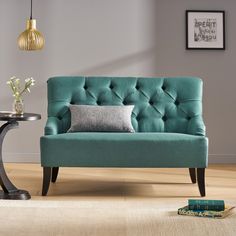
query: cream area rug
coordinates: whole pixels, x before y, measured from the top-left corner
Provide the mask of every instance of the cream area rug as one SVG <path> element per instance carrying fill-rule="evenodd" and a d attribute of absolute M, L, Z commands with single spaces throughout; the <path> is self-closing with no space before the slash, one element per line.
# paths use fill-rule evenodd
<path fill-rule="evenodd" d="M 40 200 L 16 201 L 12 200 L 0 200 L 0 236 L 73 236 L 136 236 L 140 235 L 147 236 L 151 235 L 156 236 L 163 236 L 167 235 L 174 236 L 198 236 L 202 235 L 221 236 L 236 236 L 236 212 L 227 218 L 223 219 L 213 219 L 184 216 L 177 215 L 177 209 L 182 206 L 187 202 L 182 200 L 177 201 L 165 199 L 142 199 L 142 201 L 134 199 L 121 199 L 107 200 L 103 198 L 102 200 L 55 201 L 48 200 L 44 201 Z"/>

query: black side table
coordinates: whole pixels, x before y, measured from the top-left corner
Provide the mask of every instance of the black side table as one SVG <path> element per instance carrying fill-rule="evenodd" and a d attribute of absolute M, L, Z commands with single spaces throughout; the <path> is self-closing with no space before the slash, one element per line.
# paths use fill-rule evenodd
<path fill-rule="evenodd" d="M 39 114 L 29 113 L 25 113 L 21 115 L 18 115 L 14 113 L 10 112 L 8 112 L 0 111 L 0 121 L 8 121 L 0 127 L 0 184 L 3 190 L 1 191 L 0 192 L 0 199 L 7 199 L 22 200 L 26 200 L 31 198 L 30 194 L 25 190 L 21 190 L 16 188 L 9 179 L 5 171 L 2 158 L 2 147 L 3 141 L 5 136 L 8 131 L 14 128 L 17 128 L 19 124 L 18 122 L 21 121 L 32 121 L 41 119 L 41 117 Z"/>

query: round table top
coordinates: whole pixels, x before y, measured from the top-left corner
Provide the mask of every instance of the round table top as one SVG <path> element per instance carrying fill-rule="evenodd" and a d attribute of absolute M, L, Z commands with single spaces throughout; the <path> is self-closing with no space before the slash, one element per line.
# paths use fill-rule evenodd
<path fill-rule="evenodd" d="M 40 114 L 30 113 L 17 114 L 13 112 L 9 111 L 0 111 L 0 121 L 32 121 L 41 119 L 41 115 Z"/>

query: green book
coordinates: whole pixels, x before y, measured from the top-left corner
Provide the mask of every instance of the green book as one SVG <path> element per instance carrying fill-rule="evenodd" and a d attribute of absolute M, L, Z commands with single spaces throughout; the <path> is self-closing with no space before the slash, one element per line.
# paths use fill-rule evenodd
<path fill-rule="evenodd" d="M 188 206 L 186 206 L 178 209 L 178 213 L 179 215 L 192 216 L 202 217 L 215 218 L 224 218 L 232 213 L 232 210 L 236 207 L 232 206 L 226 206 L 224 211 L 218 211 L 200 210 L 190 210 Z"/>
<path fill-rule="evenodd" d="M 224 211 L 225 209 L 225 205 L 224 200 L 203 200 L 193 199 L 189 199 L 188 201 L 188 205 L 190 210 L 201 210 Z"/>

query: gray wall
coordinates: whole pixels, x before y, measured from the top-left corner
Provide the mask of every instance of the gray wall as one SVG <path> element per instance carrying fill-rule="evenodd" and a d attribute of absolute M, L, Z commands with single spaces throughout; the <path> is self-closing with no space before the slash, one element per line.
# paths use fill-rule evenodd
<path fill-rule="evenodd" d="M 5 82 L 10 76 L 15 75 L 24 78 L 32 75 L 38 82 L 29 95 L 25 96 L 26 111 L 42 113 L 42 121 L 21 123 L 19 129 L 12 131 L 7 135 L 4 145 L 5 161 L 39 161 L 39 138 L 43 133 L 43 129 L 46 119 L 46 81 L 48 77 L 58 75 L 98 75 L 161 76 L 201 76 L 204 81 L 204 116 L 207 129 L 207 134 L 210 140 L 210 162 L 236 162 L 236 128 L 235 124 L 236 108 L 234 102 L 236 98 L 235 60 L 236 52 L 235 40 L 236 4 L 235 0 L 206 0 L 202 1 L 190 0 L 70 0 L 34 0 L 34 12 L 40 31 L 44 33 L 46 40 L 45 50 L 38 52 L 22 52 L 17 49 L 16 39 L 25 26 L 25 22 L 29 15 L 29 0 L 0 0 L 0 79 L 0 110 L 10 110 L 13 100 Z M 226 10 L 226 51 L 197 51 L 185 50 L 185 9 Z"/>

